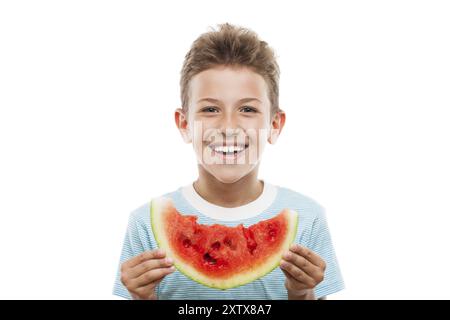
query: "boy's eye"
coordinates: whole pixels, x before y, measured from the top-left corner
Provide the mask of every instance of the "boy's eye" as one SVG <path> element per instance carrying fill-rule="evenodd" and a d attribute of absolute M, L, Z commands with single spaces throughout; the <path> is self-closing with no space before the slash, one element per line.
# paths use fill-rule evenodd
<path fill-rule="evenodd" d="M 215 113 L 213 112 L 218 112 L 217 108 L 213 107 L 208 107 L 204 108 L 200 111 L 205 112 L 211 112 Z"/>
<path fill-rule="evenodd" d="M 241 111 L 246 112 L 244 113 L 251 112 L 256 112 L 256 109 L 252 107 L 244 106 L 245 107 L 241 108 Z"/>

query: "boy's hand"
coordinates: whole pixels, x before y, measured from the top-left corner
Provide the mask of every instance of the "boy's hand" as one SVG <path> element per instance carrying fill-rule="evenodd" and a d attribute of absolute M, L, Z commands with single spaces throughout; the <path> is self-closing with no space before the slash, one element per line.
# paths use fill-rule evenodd
<path fill-rule="evenodd" d="M 147 251 L 123 263 L 121 267 L 121 281 L 129 292 L 133 299 L 144 300 L 156 300 L 157 298 L 155 291 L 156 285 L 167 275 L 175 271 L 173 266 L 173 261 L 169 258 L 165 259 L 166 253 L 160 249 L 157 250 Z"/>
<path fill-rule="evenodd" d="M 324 279 L 324 272 L 327 264 L 316 254 L 310 250 L 297 244 L 293 244 L 290 248 L 283 256 L 283 258 L 280 263 L 280 267 L 286 277 L 285 286 L 288 292 L 289 299 L 315 299 L 314 293 L 313 289 Z"/>

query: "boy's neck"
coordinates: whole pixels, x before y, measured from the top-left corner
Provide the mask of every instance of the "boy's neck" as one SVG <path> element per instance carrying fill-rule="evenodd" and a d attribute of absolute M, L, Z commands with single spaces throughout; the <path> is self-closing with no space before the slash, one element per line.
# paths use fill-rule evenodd
<path fill-rule="evenodd" d="M 219 181 L 202 168 L 201 167 L 198 179 L 194 182 L 193 186 L 196 192 L 204 199 L 209 202 L 218 206 L 231 208 L 241 206 L 251 202 L 258 198 L 263 191 L 263 182 L 257 179 L 257 168 L 247 175 L 234 183 L 223 183 Z"/>

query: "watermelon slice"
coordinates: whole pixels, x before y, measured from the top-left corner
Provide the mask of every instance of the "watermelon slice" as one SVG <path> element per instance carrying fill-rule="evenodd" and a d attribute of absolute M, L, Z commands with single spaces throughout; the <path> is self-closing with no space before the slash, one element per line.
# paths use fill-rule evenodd
<path fill-rule="evenodd" d="M 275 269 L 279 264 L 283 253 L 288 250 L 295 237 L 297 231 L 298 213 L 286 208 L 273 218 L 261 221 L 249 227 L 245 227 L 241 224 L 235 227 L 230 227 L 218 224 L 210 225 L 198 224 L 196 215 L 182 215 L 176 210 L 171 199 L 164 197 L 152 199 L 151 210 L 152 229 L 159 247 L 165 250 L 168 257 L 172 258 L 177 269 L 190 278 L 206 286 L 219 289 L 227 289 L 246 284 L 263 276 Z"/>

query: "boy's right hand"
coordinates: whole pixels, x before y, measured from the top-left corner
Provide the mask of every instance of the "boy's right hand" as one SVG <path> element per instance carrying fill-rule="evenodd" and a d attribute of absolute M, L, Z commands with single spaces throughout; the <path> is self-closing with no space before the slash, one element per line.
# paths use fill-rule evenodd
<path fill-rule="evenodd" d="M 157 250 L 147 251 L 124 262 L 121 267 L 121 281 L 125 287 L 126 287 L 133 299 L 144 300 L 156 300 L 157 298 L 155 290 L 157 284 L 167 275 L 175 271 L 172 259 L 166 257 L 164 250 L 158 249 Z"/>

